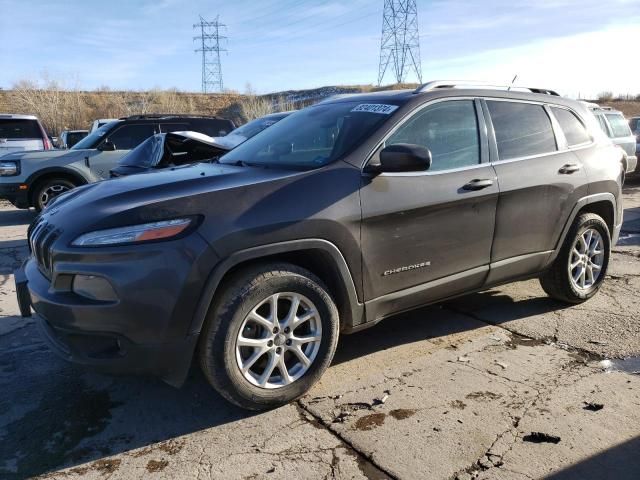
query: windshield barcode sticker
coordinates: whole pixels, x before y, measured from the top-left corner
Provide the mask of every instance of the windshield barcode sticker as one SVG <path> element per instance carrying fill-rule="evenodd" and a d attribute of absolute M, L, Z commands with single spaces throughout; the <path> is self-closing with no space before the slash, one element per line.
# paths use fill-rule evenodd
<path fill-rule="evenodd" d="M 398 109 L 398 106 L 393 105 L 381 104 L 361 104 L 352 109 L 352 112 L 359 112 L 376 113 L 381 114 L 388 115 Z"/>

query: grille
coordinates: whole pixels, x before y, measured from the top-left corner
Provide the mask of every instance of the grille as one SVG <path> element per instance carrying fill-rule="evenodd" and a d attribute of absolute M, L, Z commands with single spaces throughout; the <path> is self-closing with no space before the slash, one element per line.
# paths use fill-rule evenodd
<path fill-rule="evenodd" d="M 53 270 L 52 253 L 52 246 L 56 239 L 60 237 L 61 231 L 51 224 L 40 218 L 29 227 L 28 236 L 29 249 L 36 260 L 41 271 L 46 277 L 50 279 L 52 268 Z"/>

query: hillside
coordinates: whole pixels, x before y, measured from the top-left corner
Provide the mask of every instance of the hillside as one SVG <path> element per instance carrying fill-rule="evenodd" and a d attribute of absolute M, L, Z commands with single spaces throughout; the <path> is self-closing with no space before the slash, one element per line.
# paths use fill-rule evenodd
<path fill-rule="evenodd" d="M 31 87 L 27 84 L 12 90 L 0 91 L 0 113 L 24 113 L 37 115 L 51 134 L 55 135 L 65 128 L 86 128 L 95 118 L 116 118 L 129 115 L 145 113 L 187 113 L 222 116 L 231 119 L 238 124 L 271 112 L 305 107 L 333 95 L 403 88 L 415 88 L 415 84 L 375 87 L 371 85 L 329 86 L 312 89 L 282 91 L 259 96 L 230 92 L 219 94 L 209 94 L 182 92 L 174 90 L 128 91 L 66 91 L 55 88 L 42 89 Z M 622 100 L 611 100 L 600 104 L 611 106 L 624 112 L 627 117 L 640 115 L 640 101 Z"/>

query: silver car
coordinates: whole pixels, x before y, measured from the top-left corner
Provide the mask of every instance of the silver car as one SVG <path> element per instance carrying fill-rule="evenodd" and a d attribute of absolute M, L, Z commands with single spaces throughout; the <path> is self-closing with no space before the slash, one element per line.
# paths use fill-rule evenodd
<path fill-rule="evenodd" d="M 73 147 L 77 143 L 88 135 L 88 130 L 65 130 L 61 132 L 58 138 L 58 148 L 64 149 L 68 149 Z"/>
<path fill-rule="evenodd" d="M 17 152 L 37 150 L 51 150 L 53 147 L 42 125 L 36 116 L 31 115 L 11 114 L 0 114 L 0 157 L 11 152 Z"/>
<path fill-rule="evenodd" d="M 607 134 L 614 144 L 618 146 L 624 151 L 623 166 L 627 175 L 635 172 L 637 167 L 636 142 L 636 137 L 632 132 L 627 121 L 622 112 L 613 109 L 609 107 L 601 107 L 590 103 L 589 108 L 598 121 L 603 131 Z"/>

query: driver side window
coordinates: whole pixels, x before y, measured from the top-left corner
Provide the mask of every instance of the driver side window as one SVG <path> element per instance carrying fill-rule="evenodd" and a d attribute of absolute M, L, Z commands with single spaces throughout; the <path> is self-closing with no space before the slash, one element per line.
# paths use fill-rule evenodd
<path fill-rule="evenodd" d="M 426 108 L 417 113 L 396 131 L 386 142 L 386 146 L 400 143 L 415 144 L 428 148 L 432 156 L 432 165 L 429 170 L 433 171 L 453 169 L 480 164 L 480 151 L 479 134 L 475 106 L 473 100 L 453 100 L 441 102 Z"/>

